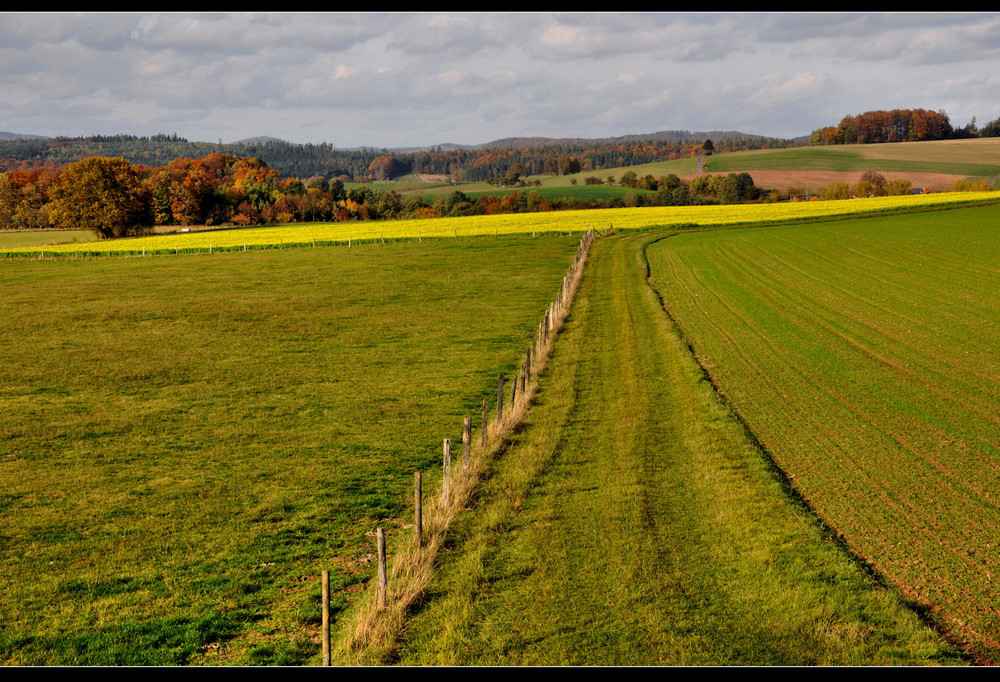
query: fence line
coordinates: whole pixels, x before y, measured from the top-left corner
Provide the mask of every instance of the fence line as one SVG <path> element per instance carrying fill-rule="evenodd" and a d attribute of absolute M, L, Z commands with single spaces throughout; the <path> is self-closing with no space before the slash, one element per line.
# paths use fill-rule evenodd
<path fill-rule="evenodd" d="M 511 395 L 505 410 L 503 389 L 507 379 L 503 374 L 498 376 L 496 419 L 488 420 L 488 396 L 484 397 L 479 441 L 472 443 L 470 416 L 463 417 L 463 462 L 460 470 L 452 470 L 450 440 L 445 439 L 442 467 L 442 493 L 424 502 L 418 484 L 414 504 L 415 541 L 394 543 L 391 568 L 387 562 L 383 527 L 375 530 L 379 539 L 379 569 L 374 598 L 369 590 L 348 624 L 337 647 L 338 660 L 345 665 L 360 665 L 373 656 L 381 658 L 392 648 L 410 607 L 420 598 L 432 579 L 435 560 L 453 521 L 465 507 L 484 476 L 490 463 L 517 426 L 521 424 L 533 399 L 557 334 L 563 325 L 576 292 L 589 250 L 598 233 L 591 229 L 585 233 L 556 297 L 546 309 L 518 370 L 510 377 Z"/>

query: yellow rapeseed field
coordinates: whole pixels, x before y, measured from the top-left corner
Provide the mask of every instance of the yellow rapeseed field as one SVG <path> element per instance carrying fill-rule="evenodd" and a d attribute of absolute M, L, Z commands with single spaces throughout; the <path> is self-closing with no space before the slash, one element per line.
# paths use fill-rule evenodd
<path fill-rule="evenodd" d="M 1000 192 L 955 192 L 842 200 L 729 205 L 600 209 L 383 221 L 295 224 L 276 226 L 237 228 L 166 234 L 89 243 L 44 246 L 45 254 L 162 253 L 260 248 L 290 245 L 342 243 L 399 239 L 450 238 L 487 235 L 583 232 L 591 228 L 599 229 L 633 230 L 675 226 L 716 226 L 779 222 L 849 215 L 862 215 L 905 208 L 917 208 L 1000 199 Z M 6 253 L 39 253 L 40 246 L 11 249 Z"/>

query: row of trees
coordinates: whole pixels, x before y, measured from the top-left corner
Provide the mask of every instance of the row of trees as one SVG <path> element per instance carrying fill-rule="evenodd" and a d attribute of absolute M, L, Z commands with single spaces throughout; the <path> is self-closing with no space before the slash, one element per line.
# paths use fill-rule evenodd
<path fill-rule="evenodd" d="M 866 171 L 853 186 L 846 182 L 835 182 L 828 185 L 820 192 L 819 198 L 825 200 L 849 199 L 856 197 L 895 196 L 910 194 L 912 189 L 912 182 L 901 179 L 888 180 L 880 173 L 876 171 Z"/>
<path fill-rule="evenodd" d="M 911 181 L 903 179 L 888 180 L 880 173 L 876 171 L 867 171 L 861 175 L 858 181 L 854 185 L 841 181 L 826 185 L 815 197 L 822 200 L 831 200 L 883 196 L 897 196 L 911 194 L 914 190 Z M 1000 188 L 1000 179 L 991 184 L 989 180 L 983 179 L 966 178 L 957 180 L 946 190 L 952 192 L 976 192 L 995 191 Z"/>
<path fill-rule="evenodd" d="M 0 229 L 36 229 L 55 227 L 92 230 L 104 239 L 142 233 L 156 225 L 221 224 L 254 224 L 273 221 L 284 210 L 289 217 L 293 210 L 278 202 L 283 198 L 306 194 L 304 185 L 295 179 L 283 181 L 276 172 L 258 159 L 216 154 L 211 154 L 197 160 L 182 158 L 158 168 L 134 166 L 122 158 L 92 157 L 63 166 L 53 164 L 27 171 L 16 170 L 0 174 Z"/>
<path fill-rule="evenodd" d="M 869 111 L 855 116 L 845 116 L 837 126 L 830 126 L 814 130 L 810 138 L 811 145 L 830 145 L 861 144 L 935 140 L 975 137 L 1000 136 L 1000 119 L 987 124 L 983 129 L 976 129 L 975 119 L 963 128 L 954 128 L 944 111 L 930 111 L 920 108 Z"/>
<path fill-rule="evenodd" d="M 627 206 L 742 202 L 758 198 L 749 173 L 699 177 L 686 188 L 675 174 L 656 179 L 627 173 L 621 178 L 624 186 L 655 191 L 637 192 L 611 199 L 545 198 L 538 189 L 472 198 L 459 191 L 429 200 L 419 197 L 406 198 L 394 190 L 379 190 L 364 184 L 347 188 L 341 180 L 315 176 L 306 180 L 284 177 L 259 159 L 211 153 L 199 159 L 179 158 L 162 167 L 133 166 L 123 158 L 92 157 L 62 167 L 51 165 L 35 170 L 0 173 L 0 229 L 36 229 L 55 227 L 92 230 L 104 239 L 139 234 L 158 226 L 185 225 L 248 225 L 292 222 L 365 220 Z"/>

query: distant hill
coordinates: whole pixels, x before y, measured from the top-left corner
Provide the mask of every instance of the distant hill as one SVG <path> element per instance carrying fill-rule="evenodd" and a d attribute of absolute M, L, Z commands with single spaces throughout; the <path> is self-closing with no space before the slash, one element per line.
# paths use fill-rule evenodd
<path fill-rule="evenodd" d="M 0 131 L 0 140 L 12 140 L 35 139 L 47 139 L 44 136 Z"/>
<path fill-rule="evenodd" d="M 11 133 L 0 135 L 0 171 L 25 170 L 49 164 L 65 164 L 93 156 L 123 157 L 131 163 L 153 168 L 167 165 L 177 158 L 199 158 L 216 153 L 260 158 L 283 176 L 304 179 L 317 176 L 356 180 L 387 179 L 378 169 L 393 168 L 393 176 L 415 173 L 447 176 L 466 181 L 485 181 L 506 176 L 513 168 L 521 175 L 559 174 L 641 164 L 690 156 L 707 139 L 712 139 L 717 152 L 796 146 L 798 142 L 733 131 L 664 131 L 604 138 L 509 137 L 475 145 L 446 144 L 392 149 L 369 147 L 347 149 L 328 144 L 299 144 L 268 136 L 255 136 L 228 143 L 191 142 L 174 134 L 145 137 L 126 135 L 51 138 Z M 392 156 L 393 163 L 387 166 L 379 157 Z"/>
<path fill-rule="evenodd" d="M 567 146 L 585 146 L 611 144 L 619 142 L 666 142 L 686 144 L 701 143 L 708 139 L 754 140 L 773 139 L 765 136 L 736 131 L 702 131 L 670 130 L 648 133 L 622 135 L 624 136 L 597 138 L 559 138 L 537 137 L 513 137 L 500 139 L 469 148 L 479 149 L 500 148 L 518 148 L 541 147 L 552 145 Z"/>
<path fill-rule="evenodd" d="M 231 145 L 238 146 L 242 146 L 263 145 L 271 143 L 293 144 L 279 138 L 264 136 L 257 136 L 255 137 L 247 138 L 230 143 Z"/>

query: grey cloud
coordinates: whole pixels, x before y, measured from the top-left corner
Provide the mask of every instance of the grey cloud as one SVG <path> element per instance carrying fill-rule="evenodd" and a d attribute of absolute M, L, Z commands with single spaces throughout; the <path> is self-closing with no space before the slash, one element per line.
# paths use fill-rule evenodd
<path fill-rule="evenodd" d="M 250 134 L 281 134 L 294 141 L 318 141 L 317 133 L 346 146 L 433 143 L 444 134 L 453 141 L 478 142 L 513 134 L 612 135 L 669 128 L 700 129 L 751 126 L 760 134 L 804 134 L 850 113 L 891 106 L 944 107 L 963 120 L 976 114 L 981 122 L 997 117 L 995 62 L 1000 55 L 1000 15 L 701 13 L 606 13 L 440 13 L 7 14 L 0 23 L 0 117 L 19 132 L 59 134 L 88 125 L 96 132 L 157 132 L 153 126 L 194 139 L 233 139 L 236 127 Z M 75 117 L 59 123 L 57 115 L 65 110 Z"/>

